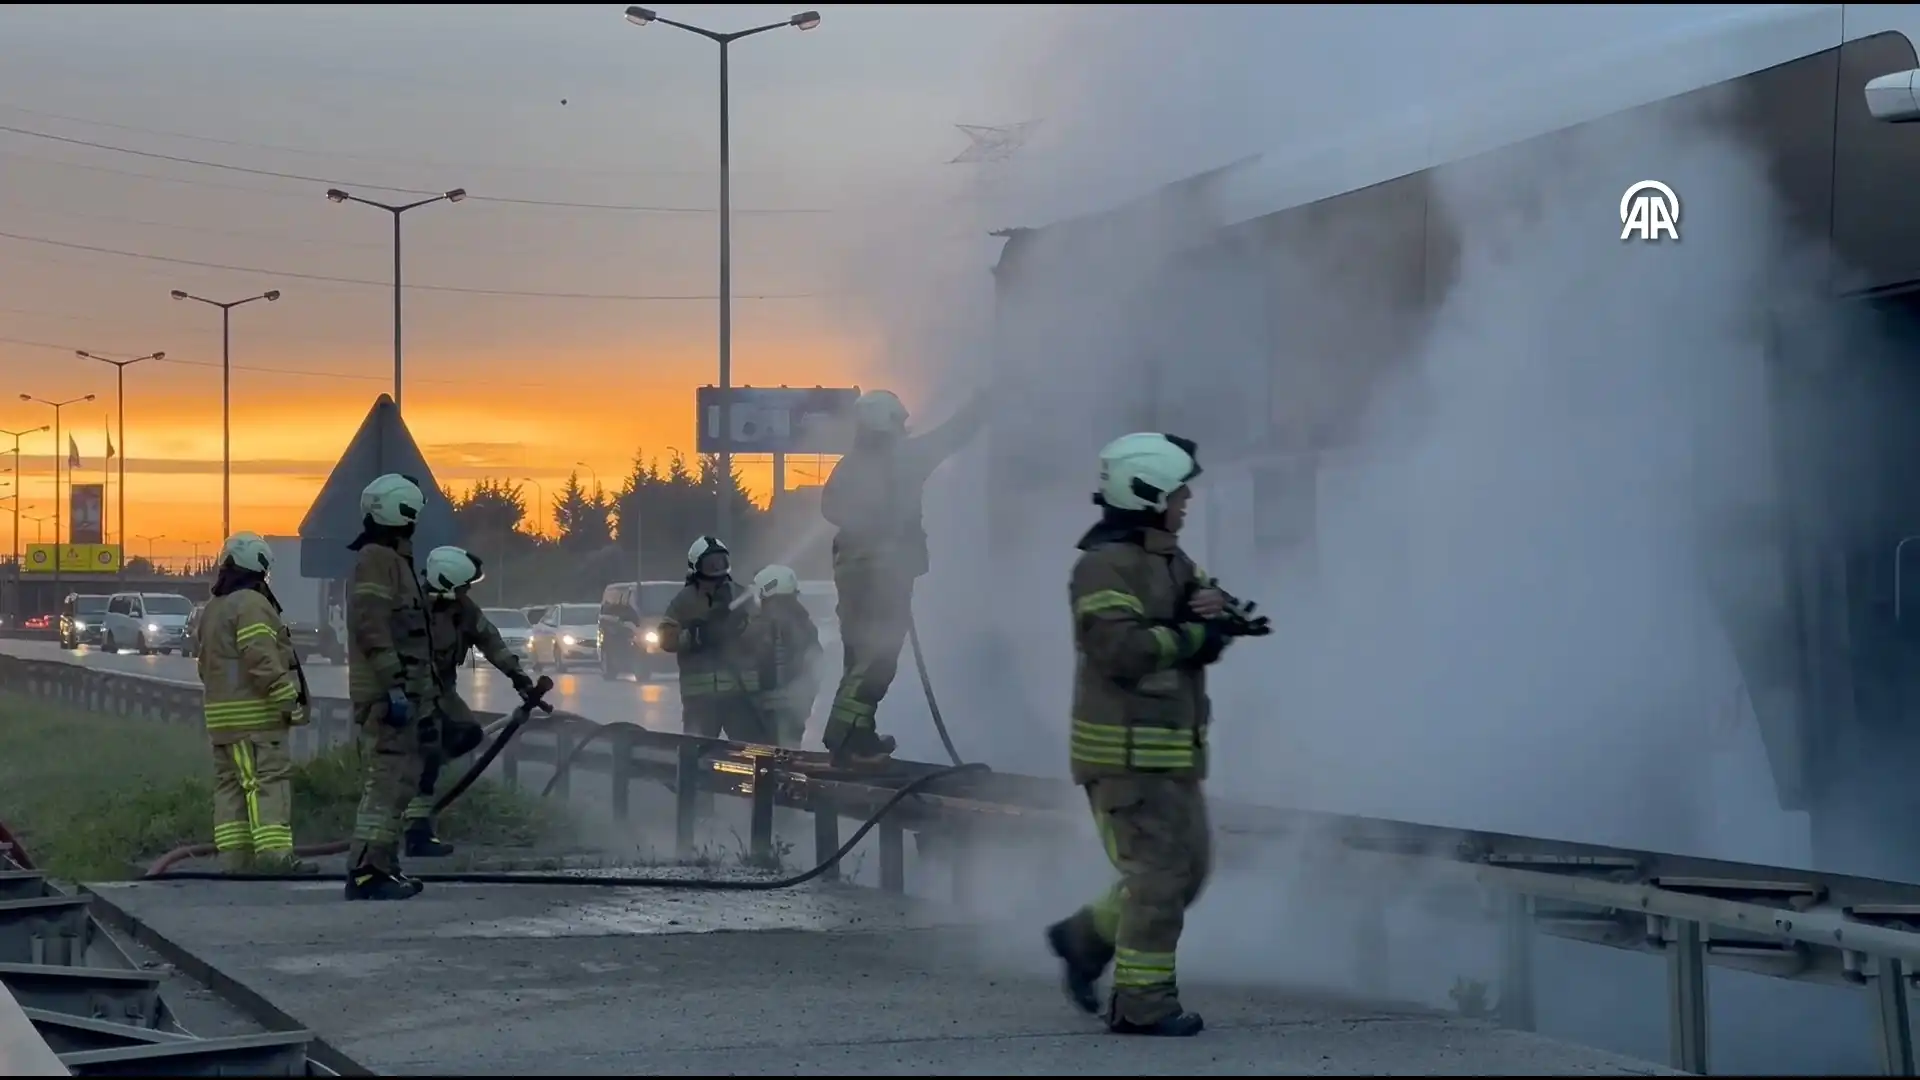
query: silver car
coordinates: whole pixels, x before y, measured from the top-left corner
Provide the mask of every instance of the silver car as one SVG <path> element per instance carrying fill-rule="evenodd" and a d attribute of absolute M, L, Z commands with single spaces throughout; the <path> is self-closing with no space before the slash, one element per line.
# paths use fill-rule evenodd
<path fill-rule="evenodd" d="M 550 666 L 557 672 L 564 672 L 570 663 L 596 663 L 598 659 L 598 630 L 599 604 L 556 604 L 547 609 L 532 629 L 529 642 L 530 658 L 536 672 Z"/>
<path fill-rule="evenodd" d="M 532 661 L 530 645 L 534 626 L 520 608 L 483 608 L 483 613 L 497 630 L 510 651 L 523 661 Z M 477 666 L 483 659 L 476 650 L 470 650 L 468 658 L 469 666 Z"/>

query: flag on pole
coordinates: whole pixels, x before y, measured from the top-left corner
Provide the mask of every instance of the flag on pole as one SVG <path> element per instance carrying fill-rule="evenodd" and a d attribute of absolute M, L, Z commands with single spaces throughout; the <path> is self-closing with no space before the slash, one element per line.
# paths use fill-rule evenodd
<path fill-rule="evenodd" d="M 105 457 L 110 460 L 114 458 L 116 453 L 112 440 L 110 426 L 106 432 L 105 453 Z"/>
<path fill-rule="evenodd" d="M 70 469 L 78 469 L 82 467 L 82 459 L 78 448 L 77 443 L 72 434 L 69 434 L 69 460 L 68 464 Z"/>

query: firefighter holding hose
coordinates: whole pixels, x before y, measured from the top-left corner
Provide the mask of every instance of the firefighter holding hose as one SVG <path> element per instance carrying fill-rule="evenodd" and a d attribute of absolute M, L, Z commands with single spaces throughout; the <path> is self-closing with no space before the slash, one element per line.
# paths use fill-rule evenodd
<path fill-rule="evenodd" d="M 1108 893 L 1047 930 L 1049 945 L 1064 964 L 1067 993 L 1087 1013 L 1100 1008 L 1094 985 L 1111 963 L 1114 981 L 1105 1021 L 1115 1033 L 1190 1037 L 1203 1029 L 1202 1017 L 1183 1008 L 1177 988 L 1175 956 L 1187 909 L 1199 896 L 1210 870 L 1210 831 L 1202 787 L 1208 764 L 1207 730 L 1211 714 L 1205 674 L 1233 638 L 1270 634 L 1268 621 L 1217 588 L 1178 545 L 1193 479 L 1200 474 L 1195 442 L 1161 433 L 1135 433 L 1111 442 L 1101 451 L 1100 520 L 1081 540 L 1069 587 L 1077 656 L 1070 741 L 1072 778 L 1085 789 L 1104 845 L 1121 879 Z"/>

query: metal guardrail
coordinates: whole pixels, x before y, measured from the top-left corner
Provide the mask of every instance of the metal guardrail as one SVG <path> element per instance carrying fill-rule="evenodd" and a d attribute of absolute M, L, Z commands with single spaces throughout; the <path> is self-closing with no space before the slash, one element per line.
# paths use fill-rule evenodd
<path fill-rule="evenodd" d="M 1869 988 L 1883 1070 L 1887 1075 L 1916 1076 L 1908 997 L 1920 974 L 1920 885 L 1399 822 L 1214 801 L 1214 822 L 1223 844 L 1293 842 L 1302 858 L 1352 866 L 1361 885 L 1353 903 L 1362 989 L 1384 990 L 1388 963 L 1385 910 L 1410 884 L 1452 914 L 1490 914 L 1503 922 L 1498 1017 L 1510 1027 L 1534 1027 L 1534 934 L 1538 933 L 1667 958 L 1671 1065 L 1692 1073 L 1708 1070 L 1707 970 L 1717 965 L 1790 980 Z M 514 784 L 526 763 L 553 766 L 555 793 L 566 794 L 581 773 L 605 777 L 614 816 L 626 818 L 634 781 L 664 782 L 676 792 L 676 832 L 681 853 L 690 854 L 705 791 L 749 798 L 752 854 L 771 857 L 776 806 L 812 813 L 816 853 L 822 860 L 839 846 L 842 817 L 865 818 L 893 795 L 898 785 L 937 767 L 905 764 L 883 778 L 831 771 L 818 754 L 710 740 L 562 716 L 526 729 L 499 760 L 503 779 Z M 905 890 L 904 833 L 917 833 L 922 855 L 948 863 L 957 900 L 969 901 L 975 852 L 996 833 L 1022 836 L 1081 825 L 1085 799 L 1064 781 L 985 772 L 946 778 L 904 801 L 878 827 L 882 889 Z M 87 668 L 78 664 L 0 655 L 0 688 L 43 697 L 88 710 L 200 725 L 199 685 Z M 294 753 L 304 755 L 352 736 L 346 701 L 315 701 L 313 723 L 295 731 Z"/>

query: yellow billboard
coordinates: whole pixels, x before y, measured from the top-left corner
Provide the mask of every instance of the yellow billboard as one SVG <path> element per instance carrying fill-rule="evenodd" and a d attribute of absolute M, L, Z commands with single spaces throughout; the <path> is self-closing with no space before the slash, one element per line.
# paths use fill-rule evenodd
<path fill-rule="evenodd" d="M 55 561 L 58 557 L 57 572 L 78 574 L 101 573 L 116 573 L 122 569 L 122 551 L 118 544 L 28 544 L 25 550 L 23 568 L 26 573 L 52 573 L 56 571 Z"/>

